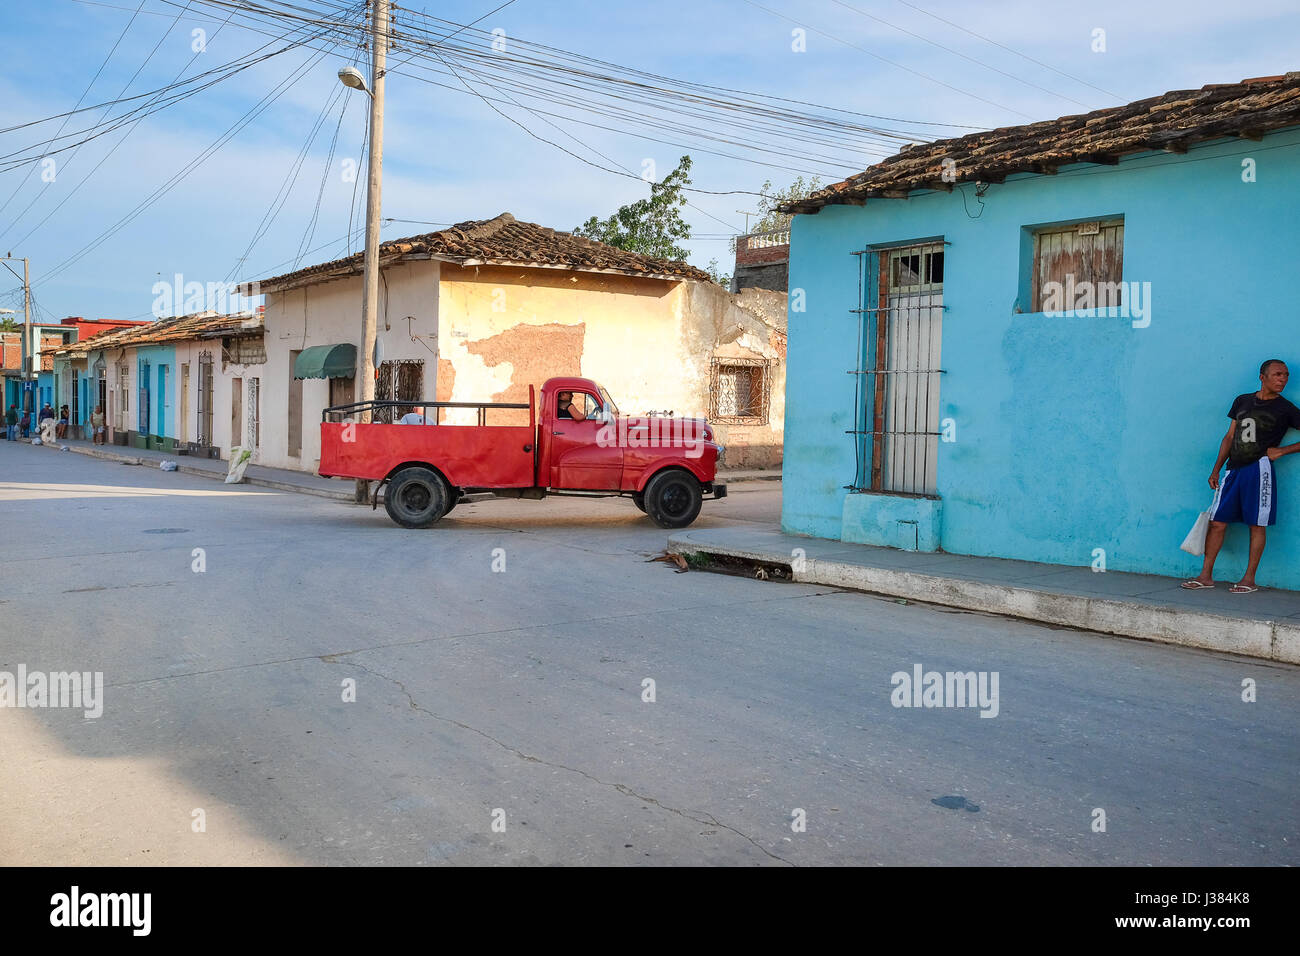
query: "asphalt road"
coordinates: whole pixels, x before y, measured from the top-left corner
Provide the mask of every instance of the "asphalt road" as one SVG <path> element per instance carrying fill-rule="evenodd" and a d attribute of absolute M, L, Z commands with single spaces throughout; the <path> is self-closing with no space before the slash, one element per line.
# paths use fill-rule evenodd
<path fill-rule="evenodd" d="M 646 560 L 662 551 L 667 536 L 625 501 L 486 502 L 462 507 L 433 531 L 405 531 L 365 508 L 0 442 L 0 672 L 103 672 L 103 715 L 87 719 L 81 709 L 0 708 L 0 864 L 1299 864 L 1300 669 L 787 583 L 693 572 Z M 985 719 L 975 707 L 893 707 L 892 674 L 927 670 L 998 673 L 997 716 Z M 755 482 L 706 507 L 700 526 L 777 521 L 780 486 Z M 1244 679 L 1255 681 L 1255 702 L 1241 700 Z"/>

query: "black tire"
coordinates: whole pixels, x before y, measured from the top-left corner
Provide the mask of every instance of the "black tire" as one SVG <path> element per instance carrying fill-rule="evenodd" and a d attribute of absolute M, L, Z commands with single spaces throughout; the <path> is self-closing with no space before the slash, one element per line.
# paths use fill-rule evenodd
<path fill-rule="evenodd" d="M 636 493 L 631 496 L 635 505 L 641 512 L 645 513 L 647 509 L 646 508 L 644 494 L 640 493 Z"/>
<path fill-rule="evenodd" d="M 656 474 L 647 485 L 643 494 L 646 512 L 654 522 L 662 528 L 669 529 L 681 528 L 690 525 L 699 514 L 702 504 L 702 493 L 699 481 L 691 473 L 677 469 L 672 469 Z"/>
<path fill-rule="evenodd" d="M 390 480 L 385 491 L 385 507 L 391 519 L 401 526 L 414 529 L 431 527 L 450 510 L 451 494 L 446 482 L 441 476 L 428 468 L 413 466 L 399 470 Z"/>

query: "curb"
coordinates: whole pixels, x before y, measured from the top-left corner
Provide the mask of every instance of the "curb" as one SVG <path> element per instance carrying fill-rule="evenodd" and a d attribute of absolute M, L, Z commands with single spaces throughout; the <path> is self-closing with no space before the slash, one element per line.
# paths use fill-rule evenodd
<path fill-rule="evenodd" d="M 310 495 L 353 503 L 353 493 L 341 491 L 336 492 L 301 486 L 278 480 L 246 476 L 241 483 L 283 491 Z M 83 448 L 69 445 L 68 450 L 73 453 L 126 464 L 144 466 L 154 460 L 91 448 Z M 224 482 L 225 474 L 216 471 L 185 465 L 178 462 L 177 472 L 211 479 Z"/>
<path fill-rule="evenodd" d="M 803 570 L 793 572 L 795 582 L 835 586 L 957 608 L 1070 627 L 1111 635 L 1199 648 L 1300 665 L 1300 623 L 1237 618 L 1174 607 L 1051 592 L 1027 587 L 993 584 L 973 580 L 858 565 L 825 559 L 805 558 Z M 667 550 L 672 553 L 704 553 L 790 564 L 789 553 L 703 544 L 684 534 L 669 536 Z"/>

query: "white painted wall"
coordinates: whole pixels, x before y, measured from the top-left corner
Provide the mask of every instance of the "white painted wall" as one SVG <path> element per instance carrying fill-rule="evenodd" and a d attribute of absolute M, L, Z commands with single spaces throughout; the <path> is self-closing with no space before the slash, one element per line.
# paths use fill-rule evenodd
<path fill-rule="evenodd" d="M 315 472 L 319 465 L 321 411 L 329 404 L 329 382 L 321 378 L 302 381 L 302 447 L 300 456 L 288 455 L 290 352 L 314 346 L 344 343 L 356 344 L 360 361 L 362 276 L 354 276 L 280 293 L 266 294 L 264 318 L 267 364 L 249 367 L 244 377 L 259 376 L 261 392 L 261 440 L 253 460 L 264 465 Z M 418 260 L 384 268 L 387 290 L 381 282 L 378 333 L 386 360 L 424 359 L 424 396 L 433 399 L 436 384 L 439 263 L 429 260 Z M 225 403 L 228 433 L 229 399 Z M 354 394 L 361 395 L 358 382 Z"/>

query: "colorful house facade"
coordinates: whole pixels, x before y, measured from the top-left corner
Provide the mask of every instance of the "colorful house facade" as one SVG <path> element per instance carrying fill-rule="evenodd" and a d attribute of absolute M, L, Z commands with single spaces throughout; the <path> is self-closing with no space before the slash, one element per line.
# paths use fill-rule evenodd
<path fill-rule="evenodd" d="M 383 243 L 376 397 L 395 400 L 527 402 L 529 388 L 561 374 L 588 377 L 604 385 L 624 413 L 707 417 L 714 423 L 730 467 L 776 467 L 782 452 L 786 294 L 758 288 L 733 295 L 687 263 L 659 260 L 519 220 L 506 213 L 489 220 L 467 222 L 433 233 Z M 361 345 L 362 255 L 356 255 L 259 281 L 241 290 L 245 296 L 265 294 L 266 356 L 255 399 L 258 419 L 254 462 L 314 472 L 319 464 L 319 425 L 323 408 L 358 400 L 357 359 Z"/>
<path fill-rule="evenodd" d="M 208 457 L 227 457 L 231 446 L 240 444 L 244 381 L 266 356 L 262 346 L 263 328 L 260 314 L 223 315 L 207 312 L 194 315 L 161 319 L 132 328 L 108 331 L 56 350 L 53 355 L 58 380 L 65 389 L 78 397 L 80 412 L 74 416 L 73 437 L 90 438 L 89 414 L 97 404 L 104 408 L 109 441 L 120 445 Z"/>
<path fill-rule="evenodd" d="M 1200 564 L 1178 547 L 1212 494 L 1207 482 L 1234 396 L 1259 389 L 1260 362 L 1277 357 L 1300 369 L 1300 312 L 1286 282 L 1300 256 L 1300 73 L 1167 94 L 1108 110 L 916 146 L 785 209 L 793 213 L 783 521 L 786 532 L 878 545 L 1172 575 L 1191 575 Z M 1260 584 L 1300 589 L 1300 455 L 1278 463 L 1280 513 L 1259 574 Z M 1237 528 L 1219 560 L 1221 577 L 1241 573 L 1247 537 Z"/>

